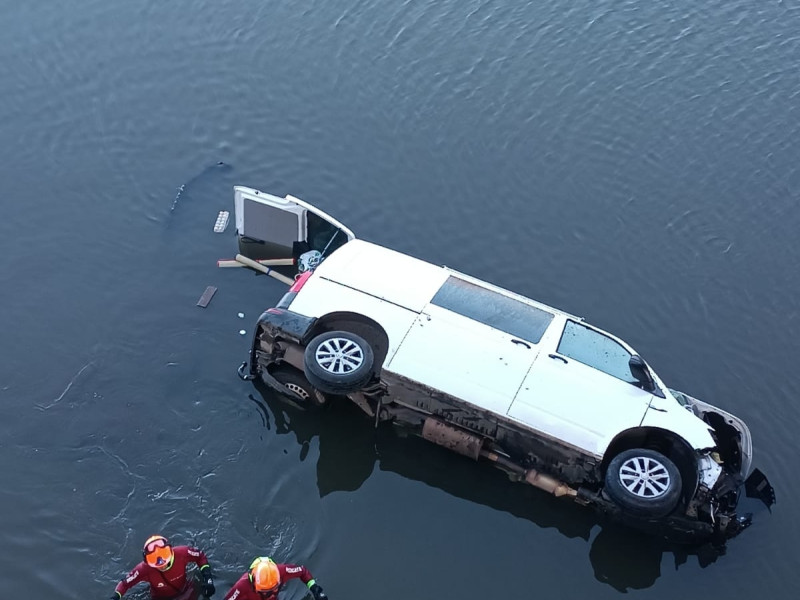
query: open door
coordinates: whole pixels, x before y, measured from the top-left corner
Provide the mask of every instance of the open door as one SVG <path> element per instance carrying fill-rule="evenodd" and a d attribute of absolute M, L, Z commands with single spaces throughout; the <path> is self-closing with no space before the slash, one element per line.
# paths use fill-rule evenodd
<path fill-rule="evenodd" d="M 292 258 L 296 261 L 303 254 L 310 251 L 318 251 L 323 259 L 334 250 L 355 237 L 352 231 L 322 211 L 299 199 L 289 195 L 283 198 L 242 186 L 234 186 L 234 204 L 236 231 L 240 254 L 255 260 L 263 259 Z M 292 275 L 296 273 L 296 268 L 287 267 L 287 274 Z"/>

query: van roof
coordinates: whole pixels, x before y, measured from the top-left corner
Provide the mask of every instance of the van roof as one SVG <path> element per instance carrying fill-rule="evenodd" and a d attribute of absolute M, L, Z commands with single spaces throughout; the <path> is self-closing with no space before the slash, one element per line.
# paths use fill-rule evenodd
<path fill-rule="evenodd" d="M 321 277 L 374 296 L 416 312 L 421 312 L 450 275 L 446 269 L 396 251 L 363 240 L 355 239 L 346 243 L 335 251 L 317 267 L 315 274 Z"/>

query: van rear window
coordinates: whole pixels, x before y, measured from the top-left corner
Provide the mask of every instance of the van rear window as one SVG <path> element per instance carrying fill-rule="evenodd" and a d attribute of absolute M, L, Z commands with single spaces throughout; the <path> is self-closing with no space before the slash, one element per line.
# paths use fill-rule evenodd
<path fill-rule="evenodd" d="M 538 343 L 553 318 L 553 314 L 509 297 L 455 277 L 450 276 L 432 299 L 431 303 L 530 342 Z"/>

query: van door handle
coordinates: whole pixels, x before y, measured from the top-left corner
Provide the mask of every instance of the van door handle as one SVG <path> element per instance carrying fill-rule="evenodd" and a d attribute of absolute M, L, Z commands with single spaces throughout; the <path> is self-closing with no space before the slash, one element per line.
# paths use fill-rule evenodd
<path fill-rule="evenodd" d="M 523 346 L 528 349 L 532 348 L 529 344 L 521 340 L 515 339 L 511 339 L 512 343 Z"/>
<path fill-rule="evenodd" d="M 548 355 L 550 358 L 560 360 L 564 362 L 564 364 L 568 364 L 568 363 L 567 359 L 561 356 L 552 353 Z"/>

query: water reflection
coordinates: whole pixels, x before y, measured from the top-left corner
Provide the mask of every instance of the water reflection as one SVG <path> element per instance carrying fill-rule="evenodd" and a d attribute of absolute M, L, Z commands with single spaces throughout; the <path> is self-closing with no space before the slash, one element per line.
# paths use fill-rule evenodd
<path fill-rule="evenodd" d="M 690 557 L 696 557 L 699 565 L 704 568 L 715 562 L 725 551 L 724 547 L 715 547 L 710 544 L 694 547 L 684 547 L 669 543 L 657 538 L 646 536 L 614 524 L 604 523 L 593 540 L 590 548 L 589 555 L 596 579 L 624 592 L 630 589 L 642 589 L 652 586 L 661 574 L 662 559 L 665 554 L 673 554 L 675 569 L 688 562 Z"/>
<path fill-rule="evenodd" d="M 254 386 L 256 393 L 249 396 L 258 406 L 266 428 L 280 434 L 292 434 L 303 448 L 300 459 L 305 460 L 312 440 L 316 435 L 319 442 L 319 456 L 317 464 L 317 485 L 321 497 L 336 491 L 356 491 L 369 477 L 376 467 L 437 488 L 457 497 L 523 518 L 542 528 L 554 528 L 566 537 L 584 539 L 589 547 L 588 555 L 596 579 L 620 591 L 648 588 L 661 576 L 661 566 L 665 555 L 673 555 L 675 570 L 694 556 L 702 569 L 714 563 L 726 550 L 708 544 L 697 547 L 682 546 L 643 534 L 604 520 L 590 510 L 543 493 L 531 487 L 512 482 L 500 471 L 486 464 L 479 465 L 414 436 L 408 436 L 387 424 L 374 429 L 372 423 L 353 403 L 340 402 L 321 409 L 307 409 L 258 382 Z"/>

